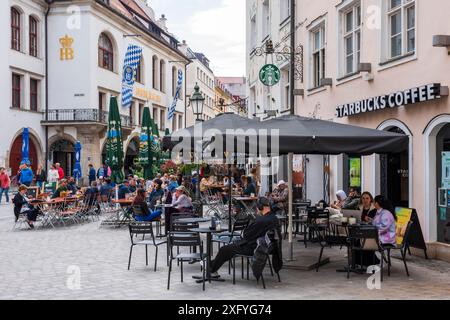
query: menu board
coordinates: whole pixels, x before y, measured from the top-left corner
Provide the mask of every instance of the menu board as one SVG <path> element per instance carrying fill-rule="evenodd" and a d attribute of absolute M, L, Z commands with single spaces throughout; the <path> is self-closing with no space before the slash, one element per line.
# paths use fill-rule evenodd
<path fill-rule="evenodd" d="M 412 212 L 414 210 L 407 208 L 396 208 L 397 221 L 396 226 L 396 232 L 397 244 L 401 245 L 403 242 L 404 237 L 408 224 L 411 220 Z"/>

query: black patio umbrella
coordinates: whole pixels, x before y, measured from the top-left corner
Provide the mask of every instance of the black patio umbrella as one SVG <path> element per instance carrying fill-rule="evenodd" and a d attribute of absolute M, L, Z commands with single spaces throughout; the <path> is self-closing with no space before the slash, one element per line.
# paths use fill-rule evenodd
<path fill-rule="evenodd" d="M 347 154 L 370 155 L 376 153 L 382 154 L 389 153 L 397 153 L 407 149 L 409 144 L 409 140 L 407 136 L 400 134 L 322 120 L 302 117 L 293 115 L 288 115 L 255 124 L 255 131 L 258 137 L 255 137 L 250 134 L 238 135 L 234 138 L 238 144 L 246 144 L 246 153 L 253 153 L 251 144 L 257 141 L 260 146 L 261 132 L 267 132 L 269 136 L 268 147 L 274 142 L 277 146 L 273 151 L 270 147 L 268 151 L 258 149 L 257 154 L 280 155 L 286 155 L 290 153 L 299 154 L 315 154 L 332 155 Z"/>
<path fill-rule="evenodd" d="M 308 118 L 292 115 L 288 115 L 255 124 L 256 136 L 246 133 L 241 135 L 237 134 L 234 138 L 237 144 L 245 147 L 246 153 L 254 155 L 277 156 L 282 155 L 305 154 L 333 155 L 346 154 L 370 155 L 375 153 L 382 154 L 402 152 L 408 148 L 409 138 L 405 135 L 360 127 L 321 120 Z M 289 202 L 289 241 L 291 245 L 290 255 L 292 260 L 293 249 L 292 230 L 292 190 L 290 187 Z M 292 173 L 292 167 L 287 171 Z M 291 177 L 289 183 L 293 183 Z M 266 132 L 268 137 L 263 136 Z M 267 149 L 263 151 L 262 146 Z M 255 143 L 258 147 L 254 147 Z"/>

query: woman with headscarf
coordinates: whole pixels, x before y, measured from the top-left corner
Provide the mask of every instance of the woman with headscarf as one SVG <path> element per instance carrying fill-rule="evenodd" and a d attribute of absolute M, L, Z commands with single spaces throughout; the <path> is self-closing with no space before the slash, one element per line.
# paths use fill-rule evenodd
<path fill-rule="evenodd" d="M 346 191 L 340 190 L 336 193 L 337 200 L 331 205 L 331 208 L 339 210 L 343 208 L 346 200 L 347 198 L 347 196 L 345 192 Z"/>

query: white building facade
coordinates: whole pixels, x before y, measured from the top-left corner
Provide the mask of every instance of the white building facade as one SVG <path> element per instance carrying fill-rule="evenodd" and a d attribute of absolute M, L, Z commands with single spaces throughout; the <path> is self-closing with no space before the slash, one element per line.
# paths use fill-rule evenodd
<path fill-rule="evenodd" d="M 17 135 L 21 127 L 31 127 L 32 141 L 36 140 L 37 162 L 45 165 L 45 150 L 48 150 L 48 163 L 60 162 L 68 176 L 73 172 L 74 143 L 79 140 L 82 145 L 82 167 L 85 172 L 89 162 L 98 168 L 104 160 L 109 102 L 112 95 L 118 99 L 124 134 L 125 169 L 132 166 L 138 152 L 140 127 L 144 106 L 148 104 L 153 119 L 163 134 L 166 129 L 172 130 L 184 127 L 185 99 L 183 93 L 178 101 L 174 118 L 168 121 L 168 109 L 174 100 L 179 70 L 183 75 L 183 91 L 185 75 L 184 65 L 189 61 L 178 48 L 178 42 L 167 30 L 164 16 L 156 20 L 153 10 L 141 0 L 129 1 L 101 1 L 97 0 L 55 1 L 47 7 L 44 1 L 22 0 L 4 4 L 1 11 L 9 14 L 4 18 L 5 30 L 14 30 L 13 26 L 5 28 L 10 20 L 9 13 L 16 6 L 25 12 L 22 19 L 28 18 L 33 7 L 40 22 L 40 33 L 38 37 L 38 59 L 10 48 L 10 41 L 2 41 L 2 52 L 6 52 L 9 57 L 9 72 L 12 76 L 7 85 L 9 96 L 3 101 L 14 101 L 14 75 L 18 73 L 25 89 L 21 91 L 21 112 L 13 108 L 8 112 L 8 117 L 27 117 L 25 121 L 10 121 L 11 126 L 16 125 L 18 130 L 9 130 Z M 124 57 L 129 44 L 138 45 L 144 49 L 137 73 L 131 109 L 120 106 Z M 30 111 L 28 83 L 32 77 L 38 79 L 38 111 Z M 48 102 L 45 101 L 45 41 L 44 16 L 48 9 L 48 74 Z M 8 160 L 12 160 L 8 153 L 14 140 L 14 135 L 5 139 L 6 146 L 0 146 L 1 154 Z M 25 24 L 20 32 L 27 34 L 29 29 Z M 28 40 L 22 40 L 25 44 L 22 51 L 27 49 Z M 5 160 L 5 165 L 10 167 L 14 164 Z"/>

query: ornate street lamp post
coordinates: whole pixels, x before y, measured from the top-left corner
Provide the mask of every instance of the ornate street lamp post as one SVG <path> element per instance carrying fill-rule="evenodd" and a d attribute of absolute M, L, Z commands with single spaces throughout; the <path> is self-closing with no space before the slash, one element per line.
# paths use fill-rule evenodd
<path fill-rule="evenodd" d="M 197 82 L 194 88 L 194 92 L 190 98 L 190 105 L 192 106 L 193 112 L 194 115 L 196 119 L 196 123 L 204 122 L 203 121 L 203 110 L 205 98 L 203 96 L 200 92 L 200 89 Z M 197 182 L 196 187 L 195 198 L 196 202 L 200 202 L 200 164 L 201 163 L 197 162 Z M 195 150 L 194 152 L 194 158 L 195 156 Z"/>

